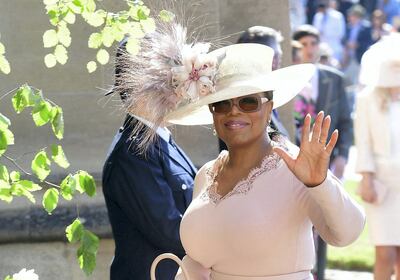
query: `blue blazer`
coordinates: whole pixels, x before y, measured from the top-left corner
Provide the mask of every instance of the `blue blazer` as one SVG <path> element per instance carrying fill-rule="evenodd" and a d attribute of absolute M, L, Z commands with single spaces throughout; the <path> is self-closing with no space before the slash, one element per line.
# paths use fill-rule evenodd
<path fill-rule="evenodd" d="M 181 219 L 192 198 L 192 192 L 195 174 L 197 170 L 181 149 L 173 144 L 165 141 L 160 136 L 149 149 L 145 158 L 137 153 L 137 137 L 131 137 L 132 126 L 127 125 L 119 131 L 119 139 L 114 146 L 104 165 L 102 182 L 103 190 L 116 247 L 115 254 L 111 267 L 111 280 L 150 279 L 150 266 L 155 257 L 162 253 L 171 252 L 182 258 L 185 253 L 180 240 L 179 231 Z M 178 266 L 171 261 L 164 261 L 159 264 L 157 271 L 157 279 L 164 280 L 174 279 Z"/>

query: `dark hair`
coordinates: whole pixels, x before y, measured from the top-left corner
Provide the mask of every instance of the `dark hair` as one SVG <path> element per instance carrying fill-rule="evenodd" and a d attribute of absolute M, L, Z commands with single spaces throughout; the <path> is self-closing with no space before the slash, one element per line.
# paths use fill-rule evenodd
<path fill-rule="evenodd" d="M 271 119 L 269 126 L 271 130 L 271 131 L 267 132 L 271 140 L 272 139 L 276 137 L 281 135 L 281 133 L 278 129 L 277 127 Z M 267 100 L 273 100 L 273 92 L 272 90 L 270 91 L 265 91 L 264 94 L 265 97 L 269 99 Z M 271 113 L 272 114 L 273 114 L 272 110 Z"/>
<path fill-rule="evenodd" d="M 263 26 L 255 26 L 248 28 L 239 38 L 237 42 L 238 43 L 256 43 L 265 45 L 270 46 L 274 44 L 280 44 L 283 40 L 281 33 L 274 29 L 269 27 Z"/>
<path fill-rule="evenodd" d="M 300 26 L 299 26 L 293 34 L 292 37 L 293 40 L 298 41 L 304 37 L 309 36 L 315 37 L 319 42 L 320 40 L 320 35 L 318 29 L 311 25 L 305 24 Z"/>
<path fill-rule="evenodd" d="M 356 4 L 352 6 L 351 7 L 347 12 L 347 15 L 354 15 L 360 18 L 364 18 L 366 13 L 366 11 L 364 7 L 358 4 Z"/>

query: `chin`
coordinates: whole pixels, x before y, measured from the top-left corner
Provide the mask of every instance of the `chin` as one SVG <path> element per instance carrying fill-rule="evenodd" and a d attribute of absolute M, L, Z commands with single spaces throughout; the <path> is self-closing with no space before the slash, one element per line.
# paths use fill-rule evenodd
<path fill-rule="evenodd" d="M 253 144 L 254 140 L 246 138 L 236 137 L 230 137 L 229 140 L 223 142 L 225 142 L 227 146 L 227 147 L 232 148 L 239 148 L 245 146 L 249 146 L 252 142 Z"/>

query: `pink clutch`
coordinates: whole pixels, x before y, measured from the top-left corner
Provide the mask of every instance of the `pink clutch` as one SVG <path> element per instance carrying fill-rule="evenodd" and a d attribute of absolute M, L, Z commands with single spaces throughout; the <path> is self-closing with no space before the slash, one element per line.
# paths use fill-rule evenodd
<path fill-rule="evenodd" d="M 373 204 L 377 205 L 381 204 L 384 200 L 387 194 L 388 190 L 387 186 L 383 184 L 379 181 L 375 179 L 373 181 L 375 191 L 377 195 L 377 199 L 376 200 Z M 361 184 L 359 184 L 359 185 L 356 192 L 359 196 L 361 193 Z"/>

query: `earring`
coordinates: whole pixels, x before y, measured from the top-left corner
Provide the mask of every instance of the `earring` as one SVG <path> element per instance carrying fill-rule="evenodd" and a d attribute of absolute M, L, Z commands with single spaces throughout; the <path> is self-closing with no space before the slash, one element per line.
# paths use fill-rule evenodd
<path fill-rule="evenodd" d="M 216 136 L 217 136 L 217 133 L 214 127 L 213 131 L 213 135 Z"/>

